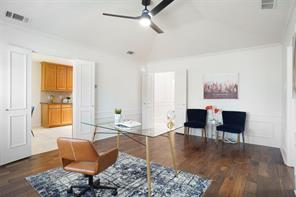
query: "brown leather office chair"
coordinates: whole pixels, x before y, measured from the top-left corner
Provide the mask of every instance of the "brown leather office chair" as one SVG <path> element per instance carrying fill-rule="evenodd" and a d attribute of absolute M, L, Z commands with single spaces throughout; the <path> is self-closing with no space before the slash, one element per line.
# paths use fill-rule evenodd
<path fill-rule="evenodd" d="M 73 193 L 73 188 L 77 188 L 84 189 L 77 195 L 80 196 L 88 191 L 91 191 L 91 195 L 95 197 L 95 189 L 112 189 L 112 195 L 117 195 L 117 188 L 113 187 L 105 186 L 100 185 L 100 179 L 93 183 L 93 176 L 98 174 L 116 162 L 118 155 L 118 149 L 116 148 L 102 154 L 98 154 L 90 141 L 78 139 L 66 138 L 58 138 L 57 143 L 62 164 L 63 168 L 67 171 L 80 173 L 85 175 L 88 179 L 88 185 L 75 185 L 70 187 L 67 191 L 69 193 Z"/>

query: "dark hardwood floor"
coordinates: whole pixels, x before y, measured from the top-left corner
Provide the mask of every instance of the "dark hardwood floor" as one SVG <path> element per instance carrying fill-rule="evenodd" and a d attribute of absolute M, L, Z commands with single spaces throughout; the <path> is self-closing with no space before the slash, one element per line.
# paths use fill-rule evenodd
<path fill-rule="evenodd" d="M 209 140 L 206 144 L 202 142 L 201 138 L 190 136 L 190 138 L 177 133 L 176 138 L 176 151 L 178 168 L 182 170 L 203 176 L 213 180 L 212 184 L 206 192 L 204 197 L 216 196 L 229 196 L 237 197 L 242 196 L 249 197 L 253 196 L 272 197 L 290 197 L 294 196 L 293 187 L 293 169 L 284 165 L 279 149 L 254 145 L 246 145 L 246 150 L 240 149 L 238 145 L 226 144 L 222 147 L 221 143 L 217 146 L 213 140 Z M 60 166 L 57 150 L 37 155 L 0 167 L 0 196 L 11 196 L 15 197 L 20 196 L 39 196 L 32 187 L 25 181 L 24 177 L 34 174 L 53 168 Z M 163 137 L 159 137 L 151 140 L 151 157 L 153 161 L 166 166 L 172 167 L 168 138 Z M 120 146 L 120 151 L 125 152 L 138 157 L 145 158 L 145 147 L 136 143 L 125 137 L 121 137 Z M 115 146 L 116 142 L 116 137 L 95 142 L 96 149 L 100 152 Z M 140 140 L 145 141 L 140 137 L 136 137 Z"/>

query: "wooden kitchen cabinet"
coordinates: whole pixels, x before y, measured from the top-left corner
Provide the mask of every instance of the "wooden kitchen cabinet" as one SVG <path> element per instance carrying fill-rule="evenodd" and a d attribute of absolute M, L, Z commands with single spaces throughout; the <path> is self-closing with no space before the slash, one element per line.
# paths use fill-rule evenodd
<path fill-rule="evenodd" d="M 58 64 L 47 62 L 41 62 L 42 68 L 41 90 L 44 91 L 72 91 L 73 81 L 73 69 L 71 66 Z"/>
<path fill-rule="evenodd" d="M 62 126 L 67 125 L 71 125 L 72 123 L 72 105 L 70 104 L 55 104 L 45 103 L 41 103 L 41 112 L 42 126 L 47 128 L 52 127 Z"/>
<path fill-rule="evenodd" d="M 72 124 L 72 106 L 70 105 L 65 105 L 67 104 L 63 105 L 62 104 L 61 114 L 61 118 L 62 118 L 61 122 L 63 125 Z"/>
<path fill-rule="evenodd" d="M 68 91 L 72 91 L 73 85 L 73 67 L 67 67 L 67 71 L 66 82 L 66 86 L 68 87 L 66 87 Z"/>
<path fill-rule="evenodd" d="M 57 83 L 56 89 L 59 91 L 63 91 L 67 90 L 67 67 L 63 66 L 57 66 L 57 81 L 56 85 Z"/>
<path fill-rule="evenodd" d="M 57 68 L 55 64 L 48 63 L 42 62 L 42 74 L 41 89 L 44 90 L 52 91 L 56 90 L 57 80 Z"/>
<path fill-rule="evenodd" d="M 49 118 L 48 122 L 49 126 L 59 126 L 61 123 L 61 108 L 56 108 L 58 109 L 49 109 L 48 112 L 48 120 Z"/>

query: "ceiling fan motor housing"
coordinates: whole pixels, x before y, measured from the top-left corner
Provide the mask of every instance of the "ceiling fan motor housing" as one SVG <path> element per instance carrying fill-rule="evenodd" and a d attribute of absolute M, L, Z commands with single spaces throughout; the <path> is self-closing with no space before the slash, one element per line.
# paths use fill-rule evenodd
<path fill-rule="evenodd" d="M 147 18 L 151 19 L 151 14 L 149 10 L 145 8 L 142 12 L 141 18 L 142 17 L 143 18 Z"/>

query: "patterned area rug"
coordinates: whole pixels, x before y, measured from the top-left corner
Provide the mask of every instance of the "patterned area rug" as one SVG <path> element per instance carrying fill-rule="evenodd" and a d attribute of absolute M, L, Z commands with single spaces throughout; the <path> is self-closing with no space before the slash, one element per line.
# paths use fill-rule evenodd
<path fill-rule="evenodd" d="M 146 171 L 146 161 L 142 159 L 128 155 L 124 153 L 120 153 L 117 162 L 106 170 L 93 178 L 96 180 L 100 178 L 102 185 L 114 186 L 118 187 L 118 196 L 133 196 L 137 197 L 143 196 L 147 196 Z M 152 187 L 152 196 L 156 197 L 165 196 L 183 197 L 188 196 L 193 197 L 198 197 L 202 195 L 210 185 L 211 181 L 193 174 L 181 171 L 176 177 L 173 169 L 162 166 L 158 164 L 152 163 L 151 165 L 152 179 L 153 180 Z M 25 178 L 35 189 L 39 193 L 41 197 L 49 197 L 72 196 L 66 192 L 67 188 L 71 185 L 80 184 L 87 184 L 87 178 L 78 173 L 72 173 L 64 171 L 62 168 L 58 168 L 49 170 L 48 171 L 27 177 Z M 96 190 L 98 196 L 111 196 L 112 191 L 104 190 Z M 84 196 L 91 196 L 87 192 Z M 73 191 L 76 193 L 79 191 L 75 190 Z"/>

